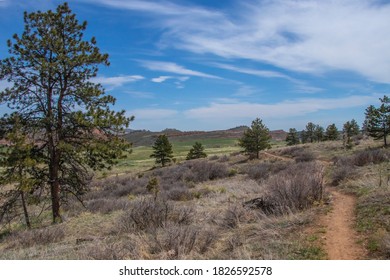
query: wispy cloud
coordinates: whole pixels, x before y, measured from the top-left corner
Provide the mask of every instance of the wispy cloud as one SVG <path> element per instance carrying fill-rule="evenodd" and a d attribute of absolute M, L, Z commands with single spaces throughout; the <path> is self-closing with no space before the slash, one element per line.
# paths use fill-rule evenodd
<path fill-rule="evenodd" d="M 287 80 L 295 82 L 296 80 L 287 75 L 284 74 L 276 71 L 262 70 L 247 68 L 234 66 L 232 65 L 220 63 L 215 63 L 211 64 L 219 68 L 223 69 L 237 72 L 256 76 L 264 78 L 280 78 L 287 79 Z"/>
<path fill-rule="evenodd" d="M 151 120 L 155 121 L 173 117 L 177 115 L 179 113 L 175 110 L 167 109 L 162 109 L 147 108 L 143 109 L 138 109 L 130 111 L 131 115 L 132 115 L 136 116 L 136 119 L 140 121 Z"/>
<path fill-rule="evenodd" d="M 170 62 L 158 61 L 140 61 L 140 64 L 144 67 L 150 70 L 177 74 L 180 75 L 194 76 L 198 77 L 216 79 L 221 79 L 220 77 L 213 75 L 207 74 L 202 72 L 189 69 L 175 63 Z"/>
<path fill-rule="evenodd" d="M 126 93 L 132 96 L 132 97 L 144 99 L 151 99 L 155 97 L 155 95 L 154 94 L 150 92 L 134 91 L 127 91 L 124 93 Z"/>
<path fill-rule="evenodd" d="M 160 77 L 152 78 L 151 80 L 152 82 L 157 83 L 161 83 L 166 81 L 166 80 L 174 78 L 171 76 L 158 76 Z"/>
<path fill-rule="evenodd" d="M 112 88 L 120 87 L 126 84 L 136 82 L 145 79 L 143 76 L 137 75 L 128 75 L 126 76 L 106 77 L 102 76 L 94 78 L 93 77 L 93 82 L 102 84 L 102 85 L 111 87 Z"/>
<path fill-rule="evenodd" d="M 278 103 L 268 104 L 241 102 L 214 102 L 207 106 L 191 109 L 186 111 L 185 114 L 190 119 L 219 121 L 226 121 L 226 122 L 239 119 L 253 119 L 257 117 L 278 119 L 283 118 L 289 118 L 297 116 L 301 116 L 323 110 L 330 110 L 346 108 L 351 108 L 371 104 L 379 98 L 373 95 L 367 96 L 359 96 L 358 95 L 341 98 L 312 98 L 292 100 L 286 100 Z"/>
<path fill-rule="evenodd" d="M 210 54 L 229 59 L 246 59 L 266 63 L 288 70 L 316 74 L 334 70 L 345 70 L 355 72 L 375 82 L 390 83 L 390 37 L 387 30 L 390 25 L 390 4 L 386 1 L 363 0 L 359 1 L 346 0 L 334 1 L 311 0 L 293 1 L 278 0 L 272 1 L 255 0 L 234 5 L 234 10 L 225 9 L 224 11 L 211 10 L 201 6 L 176 4 L 168 1 L 123 1 L 99 0 L 99 2 L 112 7 L 137 11 L 143 11 L 145 15 L 152 15 L 157 27 L 164 28 L 165 32 L 160 40 L 165 46 L 201 54 Z M 257 73 L 266 75 L 275 73 Z"/>

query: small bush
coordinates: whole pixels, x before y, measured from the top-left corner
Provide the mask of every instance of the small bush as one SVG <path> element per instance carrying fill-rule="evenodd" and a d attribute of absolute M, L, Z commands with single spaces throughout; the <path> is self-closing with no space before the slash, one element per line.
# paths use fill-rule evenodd
<path fill-rule="evenodd" d="M 354 165 L 359 166 L 364 166 L 370 164 L 377 164 L 388 161 L 390 160 L 390 153 L 388 150 L 382 149 L 374 149 L 372 150 L 367 150 L 358 152 L 353 156 L 352 160 Z"/>
<path fill-rule="evenodd" d="M 65 235 L 64 229 L 59 226 L 52 226 L 46 228 L 29 230 L 27 231 L 23 231 L 17 232 L 9 236 L 8 239 L 9 248 L 18 247 L 23 248 L 30 247 L 38 245 L 45 245 L 53 243 L 58 242 L 64 239 Z"/>
<path fill-rule="evenodd" d="M 176 207 L 171 203 L 163 199 L 158 199 L 156 200 L 148 198 L 144 199 L 133 201 L 132 205 L 129 210 L 122 214 L 119 220 L 120 228 L 125 231 L 152 231 L 158 228 L 164 228 L 169 225 L 186 225 L 191 223 L 194 211 L 192 208 L 184 207 Z"/>
<path fill-rule="evenodd" d="M 281 214 L 295 212 L 311 207 L 314 202 L 322 200 L 323 192 L 323 168 L 320 164 L 313 162 L 306 162 L 302 163 L 298 163 L 290 166 L 284 170 L 280 171 L 277 175 L 270 177 L 266 184 L 266 196 L 263 198 L 259 198 L 252 203 L 248 202 L 243 204 L 249 204 L 250 208 L 256 207 L 263 210 L 264 214 Z"/>
<path fill-rule="evenodd" d="M 123 210 L 127 209 L 129 207 L 130 203 L 128 199 L 115 199 L 109 198 L 107 199 L 98 199 L 90 200 L 86 202 L 86 206 L 88 210 L 94 213 L 98 212 L 103 214 L 107 214 L 114 211 Z"/>
<path fill-rule="evenodd" d="M 267 163 L 259 163 L 261 164 L 252 165 L 248 166 L 245 170 L 248 175 L 251 179 L 258 180 L 264 180 L 268 178 L 271 170 L 271 165 Z"/>
<path fill-rule="evenodd" d="M 144 198 L 144 199 L 133 201 L 132 205 L 129 210 L 122 215 L 120 219 L 120 224 L 121 228 L 127 231 L 136 230 L 143 230 L 154 229 L 160 227 L 164 227 L 167 225 L 170 213 L 173 209 L 173 205 L 164 200 L 160 199 L 156 200 L 148 198 Z"/>
<path fill-rule="evenodd" d="M 332 173 L 332 180 L 331 184 L 334 186 L 341 184 L 339 183 L 346 179 L 350 179 L 355 177 L 357 173 L 354 167 L 348 164 L 344 165 L 336 165 Z"/>
<path fill-rule="evenodd" d="M 218 160 L 218 162 L 222 162 L 220 163 L 224 162 L 228 162 L 229 161 L 229 157 L 226 155 L 221 156 Z"/>
<path fill-rule="evenodd" d="M 279 151 L 279 155 L 283 156 L 296 157 L 296 155 L 304 151 L 305 149 L 305 147 L 301 146 L 292 146 L 283 149 Z"/>
<path fill-rule="evenodd" d="M 193 199 L 193 194 L 186 188 L 173 188 L 166 192 L 165 193 L 165 197 L 166 195 L 167 199 L 175 201 L 188 201 Z"/>
<path fill-rule="evenodd" d="M 176 227 L 171 227 L 157 230 L 144 238 L 144 242 L 148 244 L 149 250 L 152 254 L 156 254 L 163 255 L 163 259 L 183 259 L 183 257 L 189 254 L 196 249 L 196 244 L 198 240 L 199 231 L 200 230 L 192 226 L 174 226 Z"/>
<path fill-rule="evenodd" d="M 295 154 L 295 161 L 298 162 L 308 162 L 313 161 L 317 158 L 315 156 L 312 152 L 305 150 L 304 150 L 300 152 Z"/>

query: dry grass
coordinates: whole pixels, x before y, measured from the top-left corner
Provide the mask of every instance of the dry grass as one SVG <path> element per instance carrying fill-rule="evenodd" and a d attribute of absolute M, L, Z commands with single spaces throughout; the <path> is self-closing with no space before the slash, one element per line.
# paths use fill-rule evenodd
<path fill-rule="evenodd" d="M 0 258 L 5 259 L 237 259 L 322 259 L 326 257 L 320 246 L 315 242 L 316 236 L 308 236 L 305 230 L 318 216 L 317 210 L 322 209 L 321 203 L 323 175 L 326 181 L 333 182 L 339 188 L 359 195 L 358 218 L 358 227 L 367 237 L 366 243 L 371 247 L 372 258 L 389 258 L 389 184 L 386 180 L 388 164 L 376 154 L 367 156 L 365 151 L 369 145 L 363 139 L 353 151 L 346 151 L 338 141 L 271 150 L 270 152 L 293 159 L 306 158 L 311 160 L 294 160 L 266 159 L 249 161 L 240 154 L 210 159 L 188 161 L 165 168 L 160 168 L 136 174 L 117 176 L 95 181 L 91 187 L 93 191 L 85 196 L 86 209 L 73 202 L 64 208 L 65 223 L 27 232 L 14 227 L 10 231 L 5 228 L 0 230 Z M 243 203 L 259 197 L 267 198 L 275 207 L 272 213 L 244 207 Z M 155 200 L 146 187 L 151 177 L 157 178 L 159 191 Z M 332 172 L 323 172 L 322 165 L 312 158 L 329 161 L 338 155 Z M 357 167 L 357 162 L 369 162 Z M 230 170 L 237 170 L 233 177 Z M 362 154 L 355 157 L 360 150 Z"/>

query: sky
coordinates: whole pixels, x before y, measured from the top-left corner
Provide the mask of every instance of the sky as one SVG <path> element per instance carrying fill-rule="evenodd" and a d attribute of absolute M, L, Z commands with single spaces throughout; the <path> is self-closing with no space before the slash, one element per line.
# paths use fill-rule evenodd
<path fill-rule="evenodd" d="M 79 21 L 88 21 L 85 38 L 96 37 L 101 52 L 109 54 L 110 67 L 102 66 L 94 82 L 103 84 L 107 94 L 113 95 L 117 100 L 114 109 L 125 109 L 128 115 L 136 117 L 129 128 L 160 131 L 169 127 L 185 131 L 227 129 L 242 125 L 250 125 L 255 118 L 260 118 L 270 130 L 295 128 L 301 131 L 309 121 L 326 127 L 334 122 L 340 130 L 345 122 L 355 118 L 360 125 L 364 119 L 364 110 L 370 105 L 379 105 L 379 98 L 390 93 L 390 1 L 368 0 L 214 0 L 68 0 L 69 5 Z M 0 60 L 9 56 L 6 42 L 14 33 L 21 34 L 23 30 L 23 12 L 54 10 L 63 1 L 35 0 L 0 0 Z M 9 85 L 4 81 L 0 81 L 0 91 Z"/>

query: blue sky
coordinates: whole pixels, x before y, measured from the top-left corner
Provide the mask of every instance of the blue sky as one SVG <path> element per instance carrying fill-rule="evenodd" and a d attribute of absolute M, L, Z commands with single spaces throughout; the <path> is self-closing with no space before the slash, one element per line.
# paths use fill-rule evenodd
<path fill-rule="evenodd" d="M 366 0 L 250 0 L 246 1 L 234 0 L 215 1 L 203 0 L 69 0 L 68 4 L 79 20 L 88 22 L 86 37 L 95 36 L 101 51 L 110 54 L 110 67 L 101 67 L 95 82 L 101 83 L 109 94 L 117 98 L 116 109 L 124 109 L 136 118 L 131 124 L 131 129 L 147 129 L 156 131 L 168 128 L 176 128 L 182 130 L 210 130 L 231 128 L 240 125 L 250 125 L 251 121 L 258 117 L 272 130 L 294 127 L 301 131 L 309 121 L 325 126 L 335 122 L 340 129 L 343 123 L 354 118 L 361 124 L 364 118 L 364 110 L 369 104 L 377 105 L 380 97 L 390 92 L 390 1 Z M 26 0 L 0 0 L 0 59 L 7 56 L 6 40 L 23 31 L 23 11 L 55 9 L 62 1 Z M 0 90 L 7 86 L 6 81 L 0 81 Z"/>

